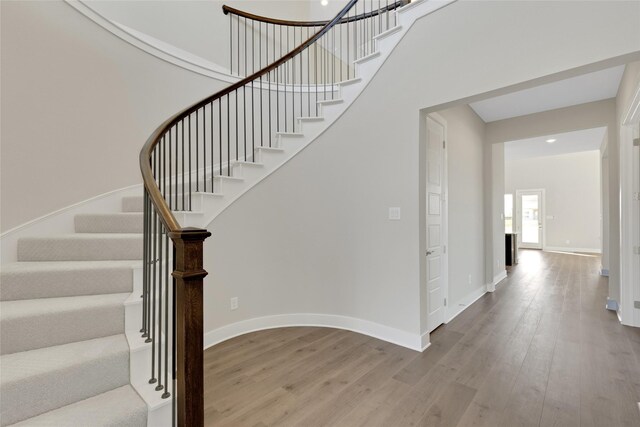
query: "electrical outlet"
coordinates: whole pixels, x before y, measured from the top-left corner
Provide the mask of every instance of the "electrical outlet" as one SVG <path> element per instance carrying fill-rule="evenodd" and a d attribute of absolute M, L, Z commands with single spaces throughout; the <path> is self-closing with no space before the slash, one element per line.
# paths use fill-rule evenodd
<path fill-rule="evenodd" d="M 399 207 L 389 207 L 388 214 L 389 220 L 400 220 L 401 218 L 401 208 Z"/>
<path fill-rule="evenodd" d="M 230 299 L 230 308 L 231 310 L 235 310 L 238 309 L 238 297 L 234 297 Z"/>

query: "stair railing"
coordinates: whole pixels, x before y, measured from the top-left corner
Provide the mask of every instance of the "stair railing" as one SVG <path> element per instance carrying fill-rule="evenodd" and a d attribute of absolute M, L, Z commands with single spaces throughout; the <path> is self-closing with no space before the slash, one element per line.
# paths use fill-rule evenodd
<path fill-rule="evenodd" d="M 326 25 L 331 21 L 299 21 L 276 19 L 254 14 L 224 5 L 223 12 L 229 16 L 229 69 L 232 74 L 245 76 L 262 68 L 275 60 L 279 56 L 297 46 L 296 40 L 303 40 Z M 340 52 L 344 57 L 337 63 L 339 76 L 348 79 L 353 76 L 354 70 L 350 63 L 372 52 L 374 37 L 396 26 L 396 15 L 393 11 L 408 4 L 411 0 L 362 0 L 337 23 L 334 31 L 337 45 L 342 47 Z M 331 46 L 322 46 L 331 56 Z M 322 71 L 321 60 L 316 64 Z M 328 76 L 320 74 L 320 78 Z M 335 41 L 330 39 L 331 44 Z"/>
<path fill-rule="evenodd" d="M 355 76 L 351 62 L 371 51 L 375 35 L 381 32 L 383 15 L 408 2 L 404 0 L 374 10 L 366 8 L 367 0 L 351 0 L 331 21 L 299 26 L 307 29 L 292 40 L 299 45 L 283 55 L 273 49 L 273 43 L 261 43 L 252 74 L 174 115 L 159 126 L 147 140 L 140 153 L 140 166 L 144 184 L 143 306 L 141 335 L 150 345 L 151 368 L 149 380 L 162 399 L 172 399 L 173 423 L 179 426 L 202 426 L 204 422 L 203 359 L 203 282 L 207 273 L 203 267 L 203 241 L 211 235 L 207 230 L 180 226 L 174 213 L 187 214 L 198 209 L 196 196 L 207 194 L 220 195 L 222 183 L 233 178 L 233 169 L 246 163 L 255 163 L 263 150 L 277 149 L 277 134 L 295 132 L 297 122 L 306 117 L 319 116 L 318 103 L 335 98 L 339 82 Z"/>

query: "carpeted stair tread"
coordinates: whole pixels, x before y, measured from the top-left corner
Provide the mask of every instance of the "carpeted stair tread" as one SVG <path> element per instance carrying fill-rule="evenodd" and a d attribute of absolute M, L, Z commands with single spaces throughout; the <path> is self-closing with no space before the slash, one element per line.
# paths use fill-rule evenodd
<path fill-rule="evenodd" d="M 74 217 L 75 229 L 76 233 L 143 233 L 143 213 L 139 212 L 127 212 L 125 213 L 91 214 L 79 214 Z"/>
<path fill-rule="evenodd" d="M 1 426 L 9 425 L 126 385 L 129 383 L 129 350 L 125 335 L 118 335 L 0 356 L 2 367 L 0 374 L 0 402 Z"/>
<path fill-rule="evenodd" d="M 78 233 L 74 234 L 45 237 L 31 237 L 18 239 L 18 261 L 88 261 L 111 260 L 140 260 L 142 256 L 142 234 L 134 233 Z"/>
<path fill-rule="evenodd" d="M 143 212 L 143 196 L 130 196 L 128 197 L 123 197 L 122 202 L 122 212 Z"/>
<path fill-rule="evenodd" d="M 133 276 L 132 269 L 141 265 L 141 261 L 63 261 L 41 262 L 17 262 L 4 265 L 0 271 L 0 300 L 5 301 L 27 299 L 65 297 L 70 296 L 107 294 L 131 292 L 133 285 Z"/>
<path fill-rule="evenodd" d="M 7 354 L 112 335 L 124 332 L 124 302 L 130 294 L 126 293 L 115 294 L 36 299 L 0 302 L 0 353 Z"/>
<path fill-rule="evenodd" d="M 103 427 L 114 426 L 147 427 L 147 407 L 145 403 L 129 384 L 101 394 L 43 414 L 13 425 L 17 427 L 42 427 L 81 426 Z"/>

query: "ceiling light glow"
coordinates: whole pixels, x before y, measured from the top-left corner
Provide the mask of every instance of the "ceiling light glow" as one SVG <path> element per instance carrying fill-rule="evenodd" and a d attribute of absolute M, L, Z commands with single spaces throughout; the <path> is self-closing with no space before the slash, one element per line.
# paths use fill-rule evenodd
<path fill-rule="evenodd" d="M 550 144 L 556 142 L 557 140 L 553 138 L 549 139 L 547 139 L 546 142 Z"/>
<path fill-rule="evenodd" d="M 321 5 L 323 6 L 327 6 L 328 4 L 328 0 L 321 0 Z"/>

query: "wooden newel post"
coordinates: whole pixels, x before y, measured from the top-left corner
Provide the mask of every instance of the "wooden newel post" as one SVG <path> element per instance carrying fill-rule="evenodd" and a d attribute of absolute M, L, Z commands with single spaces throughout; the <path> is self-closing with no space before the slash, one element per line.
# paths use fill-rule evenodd
<path fill-rule="evenodd" d="M 179 231 L 168 233 L 175 245 L 174 259 L 175 267 L 173 274 L 176 288 L 176 338 L 177 400 L 177 424 L 181 427 L 202 427 L 204 423 L 203 359 L 203 280 L 207 273 L 203 268 L 203 241 L 212 234 L 206 230 L 193 228 L 185 228 Z"/>

